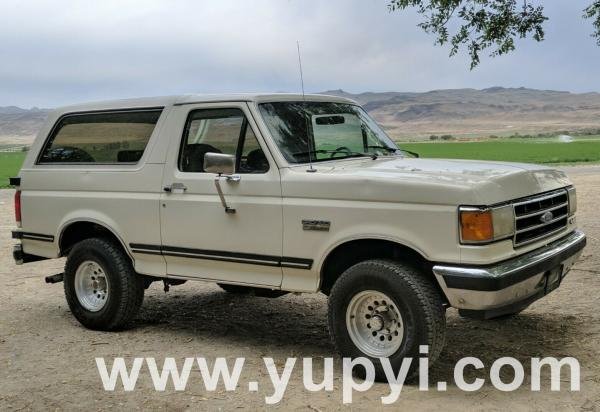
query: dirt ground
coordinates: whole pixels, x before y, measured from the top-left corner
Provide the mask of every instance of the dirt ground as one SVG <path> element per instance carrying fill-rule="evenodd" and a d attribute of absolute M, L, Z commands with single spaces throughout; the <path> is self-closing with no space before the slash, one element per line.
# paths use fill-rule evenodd
<path fill-rule="evenodd" d="M 297 363 L 284 398 L 275 408 L 319 411 L 342 408 L 341 362 L 329 340 L 326 323 L 326 298 L 322 295 L 289 295 L 276 299 L 231 296 L 211 284 L 189 282 L 165 294 L 157 282 L 149 289 L 134 328 L 120 333 L 105 333 L 86 330 L 71 316 L 63 295 L 62 284 L 46 285 L 43 276 L 62 272 L 62 260 L 15 266 L 12 259 L 10 231 L 13 227 L 12 191 L 0 190 L 0 410 L 59 409 L 103 410 L 107 409 L 230 410 L 240 408 L 265 409 L 264 397 L 274 392 L 261 357 L 270 356 L 276 360 L 280 372 L 286 357 L 336 357 L 334 392 L 309 392 L 303 388 L 301 371 Z M 430 391 L 421 393 L 416 385 L 405 386 L 395 407 L 424 410 L 600 410 L 600 311 L 598 307 L 600 292 L 600 218 L 597 211 L 600 200 L 600 166 L 565 168 L 578 188 L 579 202 L 578 223 L 588 235 L 589 243 L 581 259 L 559 289 L 515 318 L 485 322 L 461 319 L 453 309 L 448 311 L 447 343 L 440 359 L 430 371 Z M 214 392 L 207 392 L 199 379 L 199 373 L 196 368 L 185 392 L 175 392 L 170 382 L 165 392 L 155 392 L 148 373 L 144 368 L 134 392 L 124 392 L 120 384 L 114 392 L 104 392 L 94 360 L 98 356 L 127 358 L 155 356 L 160 366 L 167 355 L 180 360 L 186 357 L 204 357 L 211 361 L 217 357 L 247 357 L 237 392 L 228 392 L 221 386 Z M 581 391 L 570 393 L 565 377 L 561 392 L 550 392 L 546 373 L 542 375 L 542 392 L 530 392 L 529 358 L 535 356 L 576 357 L 581 365 Z M 515 392 L 507 393 L 495 389 L 489 381 L 489 368 L 494 359 L 510 355 L 525 363 L 526 383 Z M 479 357 L 487 368 L 466 373 L 467 382 L 481 376 L 487 381 L 482 390 L 470 393 L 460 391 L 452 382 L 454 363 L 465 356 Z M 380 397 L 390 393 L 387 384 L 376 384 L 370 391 L 354 394 L 353 410 L 382 409 Z M 439 393 L 434 386 L 437 381 L 448 381 L 448 391 Z M 248 392 L 248 381 L 258 381 L 259 392 Z M 316 362 L 315 381 L 323 370 Z"/>

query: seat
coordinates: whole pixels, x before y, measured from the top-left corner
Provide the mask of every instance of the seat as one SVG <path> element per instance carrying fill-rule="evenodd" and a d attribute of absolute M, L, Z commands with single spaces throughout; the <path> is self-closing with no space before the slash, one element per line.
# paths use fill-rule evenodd
<path fill-rule="evenodd" d="M 117 161 L 121 163 L 121 162 L 126 163 L 131 163 L 139 161 L 143 154 L 143 150 L 122 150 L 117 153 Z"/>
<path fill-rule="evenodd" d="M 254 173 L 263 173 L 269 170 L 269 166 L 268 161 L 264 153 L 261 149 L 255 149 L 248 153 L 246 160 L 246 166 L 247 172 Z"/>
<path fill-rule="evenodd" d="M 213 146 L 208 144 L 201 144 L 193 144 L 185 146 L 184 151 L 182 162 L 182 171 L 189 172 L 205 172 L 203 165 L 204 163 L 204 155 L 207 153 L 222 153 L 222 151 Z"/>

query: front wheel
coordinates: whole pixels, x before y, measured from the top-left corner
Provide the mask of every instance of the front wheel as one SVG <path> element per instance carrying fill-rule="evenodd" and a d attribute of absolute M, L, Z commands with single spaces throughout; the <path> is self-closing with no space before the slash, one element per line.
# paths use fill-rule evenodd
<path fill-rule="evenodd" d="M 375 380 L 385 382 L 386 376 L 379 358 L 388 358 L 393 370 L 397 374 L 404 358 L 412 358 L 408 376 L 413 377 L 418 369 L 419 347 L 427 344 L 429 348 L 428 356 L 430 365 L 439 357 L 445 341 L 445 311 L 440 294 L 433 284 L 423 274 L 408 266 L 397 262 L 386 260 L 369 260 L 357 264 L 346 270 L 336 282 L 331 291 L 328 304 L 328 323 L 331 337 L 342 356 L 351 358 L 368 357 L 375 366 Z M 364 370 L 356 370 L 359 375 L 364 375 Z"/>
<path fill-rule="evenodd" d="M 69 254 L 65 265 L 64 280 L 64 289 L 67 302 L 72 313 L 81 324 L 90 329 L 101 330 L 115 330 L 124 328 L 133 318 L 138 311 L 143 300 L 144 290 L 144 279 L 134 271 L 131 261 L 120 247 L 107 239 L 97 238 L 90 238 L 80 242 L 73 247 Z"/>

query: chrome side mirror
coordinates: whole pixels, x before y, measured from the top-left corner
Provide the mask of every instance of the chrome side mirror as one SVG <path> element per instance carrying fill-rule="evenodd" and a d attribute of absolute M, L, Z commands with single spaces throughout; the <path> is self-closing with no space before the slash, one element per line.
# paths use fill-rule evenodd
<path fill-rule="evenodd" d="M 226 213 L 231 214 L 237 213 L 235 209 L 228 206 L 221 187 L 220 181 L 222 177 L 231 182 L 240 182 L 241 176 L 235 174 L 235 161 L 236 157 L 233 155 L 218 153 L 206 153 L 204 156 L 204 170 L 209 173 L 213 173 L 217 174 L 214 181 L 220 199 Z"/>
<path fill-rule="evenodd" d="M 235 156 L 226 154 L 218 153 L 205 153 L 204 158 L 204 170 L 209 173 L 215 173 L 221 175 L 231 175 L 235 173 Z"/>

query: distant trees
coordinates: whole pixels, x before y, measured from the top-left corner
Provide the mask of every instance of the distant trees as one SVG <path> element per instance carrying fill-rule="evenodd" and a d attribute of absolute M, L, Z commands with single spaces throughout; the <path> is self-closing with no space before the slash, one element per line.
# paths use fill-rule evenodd
<path fill-rule="evenodd" d="M 518 132 L 509 135 L 502 134 L 501 136 L 493 134 L 487 136 L 479 136 L 467 137 L 469 136 L 456 137 L 450 134 L 439 135 L 433 134 L 429 136 L 429 140 L 433 142 L 440 141 L 473 141 L 483 139 L 526 139 L 555 138 L 562 135 L 571 136 L 600 136 L 600 129 L 594 128 L 587 129 L 584 129 L 572 131 L 557 131 L 526 134 L 522 134 Z"/>
<path fill-rule="evenodd" d="M 455 140 L 455 137 L 449 134 L 444 134 L 446 135 L 437 136 L 439 135 L 430 135 L 429 139 L 430 141 L 445 140 L 443 141 Z"/>

